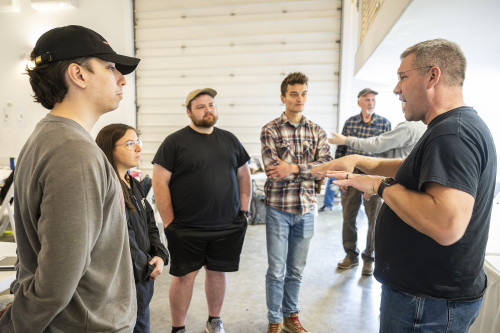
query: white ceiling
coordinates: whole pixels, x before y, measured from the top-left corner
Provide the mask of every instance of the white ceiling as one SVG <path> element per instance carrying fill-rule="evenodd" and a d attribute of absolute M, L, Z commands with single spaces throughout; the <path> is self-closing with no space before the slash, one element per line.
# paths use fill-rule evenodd
<path fill-rule="evenodd" d="M 437 38 L 444 38 L 457 42 L 461 47 L 468 61 L 466 81 L 471 77 L 480 77 L 498 85 L 500 78 L 500 0 L 414 0 L 409 6 L 373 54 L 356 75 L 356 79 L 370 81 L 395 84 L 397 68 L 400 62 L 399 56 L 405 48 L 421 41 Z"/>

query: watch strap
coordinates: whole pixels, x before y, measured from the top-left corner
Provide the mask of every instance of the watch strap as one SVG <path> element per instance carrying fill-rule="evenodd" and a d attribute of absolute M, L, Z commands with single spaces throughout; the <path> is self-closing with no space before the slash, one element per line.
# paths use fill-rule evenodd
<path fill-rule="evenodd" d="M 382 180 L 378 188 L 378 189 L 377 193 L 380 198 L 382 198 L 383 192 L 386 187 L 393 185 L 398 183 L 394 178 L 389 177 L 382 179 Z"/>

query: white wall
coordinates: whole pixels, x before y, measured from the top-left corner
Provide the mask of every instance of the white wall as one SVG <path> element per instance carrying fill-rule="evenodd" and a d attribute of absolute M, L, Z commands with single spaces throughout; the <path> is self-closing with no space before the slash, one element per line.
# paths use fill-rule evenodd
<path fill-rule="evenodd" d="M 385 0 L 374 21 L 364 40 L 360 43 L 359 33 L 360 29 L 360 18 L 361 6 L 358 10 L 357 3 L 350 0 L 343 0 L 342 44 L 341 65 L 341 79 L 340 90 L 338 130 L 340 132 L 345 121 L 349 117 L 360 112 L 360 108 L 357 104 L 357 95 L 360 90 L 368 87 L 376 90 L 379 94 L 376 99 L 377 103 L 375 112 L 391 121 L 393 129 L 400 122 L 404 120 L 399 100 L 394 97 L 392 84 L 396 85 L 396 69 L 399 64 L 399 58 L 392 59 L 388 58 L 385 63 L 375 68 L 381 71 L 395 73 L 392 77 L 384 81 L 387 77 L 382 78 L 377 74 L 361 76 L 356 74 L 369 62 L 370 58 L 396 22 L 411 0 Z"/>
<path fill-rule="evenodd" d="M 8 157 L 17 157 L 20 150 L 37 123 L 48 111 L 38 104 L 33 102 L 32 93 L 27 76 L 22 74 L 25 62 L 21 58 L 25 55 L 29 56 L 39 36 L 49 29 L 59 26 L 74 24 L 86 26 L 100 33 L 110 44 L 116 52 L 128 55 L 133 55 L 133 13 L 131 0 L 80 0 L 78 8 L 56 11 L 38 12 L 32 9 L 29 0 L 19 0 L 19 10 L 15 12 L 0 12 L 0 31 L 2 31 L 0 59 L 0 141 L 2 149 L 0 153 L 0 166 L 8 165 Z M 135 79 L 133 74 L 127 76 L 127 85 L 124 92 L 124 97 L 118 109 L 102 117 L 92 131 L 94 136 L 103 125 L 114 122 L 122 122 L 135 126 Z M 22 114 L 24 121 L 17 121 Z M 10 116 L 6 122 L 6 113 Z"/>
<path fill-rule="evenodd" d="M 396 83 L 396 73 L 400 63 L 399 55 L 408 47 L 422 41 L 435 38 L 444 38 L 457 42 L 466 56 L 468 64 L 464 86 L 464 96 L 466 104 L 473 106 L 490 127 L 498 148 L 500 140 L 500 131 L 495 125 L 498 119 L 495 100 L 500 72 L 500 34 L 496 33 L 500 30 L 500 21 L 497 16 L 500 11 L 500 0 L 455 0 L 451 6 L 449 0 L 403 0 L 399 3 L 395 0 L 385 0 L 364 41 L 360 46 L 349 51 L 355 55 L 355 63 L 350 69 L 353 76 L 348 83 L 341 79 L 341 96 L 349 95 L 349 99 L 341 99 L 341 123 L 347 112 L 355 106 L 355 95 L 359 89 L 368 85 L 379 92 L 376 112 L 398 122 L 403 120 L 399 100 L 391 93 Z M 349 16 L 356 20 L 356 9 L 351 0 L 343 0 L 344 12 L 349 8 L 354 12 Z M 357 22 L 343 22 L 343 30 L 359 23 L 359 17 Z"/>

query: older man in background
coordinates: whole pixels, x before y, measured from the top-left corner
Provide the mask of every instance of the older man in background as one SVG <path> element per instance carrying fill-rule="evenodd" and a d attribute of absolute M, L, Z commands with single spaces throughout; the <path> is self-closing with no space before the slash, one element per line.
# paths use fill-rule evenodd
<path fill-rule="evenodd" d="M 351 268 L 358 265 L 359 261 L 358 257 L 360 252 L 357 246 L 357 217 L 362 200 L 368 221 L 368 230 L 366 240 L 366 247 L 362 255 L 364 263 L 362 270 L 362 275 L 370 275 L 373 273 L 374 251 L 374 235 L 376 216 L 381 204 L 380 198 L 374 198 L 371 200 L 363 200 L 363 194 L 355 188 L 350 187 L 343 191 L 341 201 L 343 210 L 343 218 L 342 237 L 343 245 L 346 255 L 344 259 L 338 263 L 338 268 L 343 269 Z M 391 123 L 385 118 L 376 114 L 375 113 L 376 98 L 377 92 L 369 88 L 365 88 L 358 93 L 358 104 L 361 109 L 360 113 L 349 118 L 346 122 L 343 129 L 342 134 L 346 136 L 351 136 L 361 138 L 367 138 L 380 135 L 391 130 Z M 355 149 L 344 145 L 341 145 L 336 148 L 335 158 L 356 154 L 368 156 L 374 156 L 373 154 Z M 362 173 L 359 169 L 355 173 Z"/>

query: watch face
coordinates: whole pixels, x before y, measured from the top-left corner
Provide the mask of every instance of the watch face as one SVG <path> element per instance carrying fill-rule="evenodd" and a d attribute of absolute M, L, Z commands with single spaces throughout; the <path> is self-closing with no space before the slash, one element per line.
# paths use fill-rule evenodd
<path fill-rule="evenodd" d="M 389 178 L 385 178 L 384 177 L 383 182 L 388 186 L 398 183 L 397 182 L 394 178 L 388 177 Z"/>
<path fill-rule="evenodd" d="M 382 199 L 382 195 L 385 188 L 392 185 L 397 184 L 397 182 L 394 178 L 389 177 L 382 179 L 377 192 L 377 193 Z"/>

